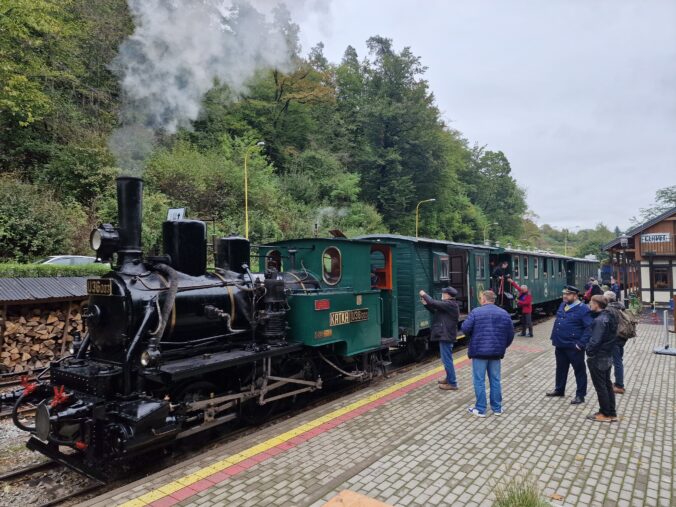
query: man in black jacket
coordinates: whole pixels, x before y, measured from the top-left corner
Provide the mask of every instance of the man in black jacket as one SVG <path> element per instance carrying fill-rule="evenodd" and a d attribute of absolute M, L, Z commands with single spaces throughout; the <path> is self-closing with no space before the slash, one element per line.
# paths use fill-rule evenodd
<path fill-rule="evenodd" d="M 592 334 L 586 349 L 588 359 L 587 363 L 594 387 L 597 392 L 600 408 L 598 412 L 587 417 L 588 419 L 598 422 L 610 422 L 617 421 L 615 398 L 613 387 L 610 376 L 610 372 L 613 361 L 613 353 L 616 345 L 618 324 L 616 316 L 606 308 L 608 303 L 607 299 L 600 295 L 596 295 L 591 298 L 590 305 L 591 312 L 596 316 L 592 325 Z"/>
<path fill-rule="evenodd" d="M 431 334 L 430 335 L 431 341 L 438 341 L 442 360 L 446 373 L 445 378 L 439 380 L 439 388 L 443 390 L 450 390 L 454 391 L 458 389 L 452 353 L 453 346 L 456 340 L 457 334 L 459 315 L 459 308 L 454 299 L 457 295 L 457 290 L 452 287 L 447 287 L 442 290 L 442 300 L 436 300 L 431 297 L 422 290 L 419 293 L 423 303 L 432 314 Z"/>

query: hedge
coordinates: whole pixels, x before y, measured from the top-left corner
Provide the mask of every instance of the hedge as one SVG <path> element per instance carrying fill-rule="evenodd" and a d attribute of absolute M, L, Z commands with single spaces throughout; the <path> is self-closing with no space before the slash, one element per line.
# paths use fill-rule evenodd
<path fill-rule="evenodd" d="M 75 276 L 97 276 L 102 275 L 110 271 L 110 265 L 97 263 L 71 266 L 63 265 L 37 264 L 9 263 L 0 263 L 0 278 L 29 277 L 46 277 Z"/>

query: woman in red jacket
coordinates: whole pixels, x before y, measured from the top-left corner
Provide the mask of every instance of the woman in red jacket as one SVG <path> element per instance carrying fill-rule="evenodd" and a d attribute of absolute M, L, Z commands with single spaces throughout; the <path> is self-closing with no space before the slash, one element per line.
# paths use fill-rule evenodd
<path fill-rule="evenodd" d="M 517 302 L 519 308 L 521 312 L 521 324 L 522 330 L 520 336 L 524 336 L 533 337 L 532 310 L 532 305 L 533 299 L 526 285 L 519 286 L 516 282 L 510 280 L 511 285 L 519 291 L 519 295 Z M 528 329 L 528 334 L 525 333 Z"/>

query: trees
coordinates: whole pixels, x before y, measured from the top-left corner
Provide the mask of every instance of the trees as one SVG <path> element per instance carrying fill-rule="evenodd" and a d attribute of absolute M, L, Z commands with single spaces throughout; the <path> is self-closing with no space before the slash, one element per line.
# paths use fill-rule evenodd
<path fill-rule="evenodd" d="M 654 205 L 647 208 L 641 208 L 639 217 L 633 217 L 631 221 L 633 225 L 639 225 L 646 222 L 675 207 L 676 207 L 676 185 L 663 188 L 656 191 Z"/>
<path fill-rule="evenodd" d="M 84 252 L 86 239 L 81 236 L 81 230 L 87 230 L 86 215 L 79 205 L 72 201 L 59 202 L 52 191 L 40 186 L 21 182 L 9 175 L 0 175 L 0 259 L 26 262 L 36 258 L 54 254 L 64 254 Z"/>

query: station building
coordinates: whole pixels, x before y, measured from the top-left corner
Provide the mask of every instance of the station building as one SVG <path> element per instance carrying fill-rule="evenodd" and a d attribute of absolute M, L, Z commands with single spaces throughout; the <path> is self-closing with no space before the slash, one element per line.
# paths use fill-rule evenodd
<path fill-rule="evenodd" d="M 604 245 L 603 249 L 608 252 L 614 276 L 622 286 L 625 296 L 630 293 L 637 295 L 645 306 L 654 303 L 659 306 L 667 306 L 676 292 L 676 207 L 630 230 L 625 234 Z"/>

